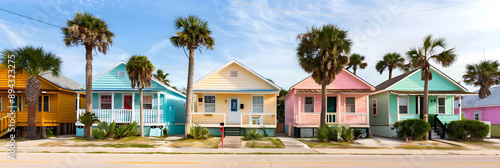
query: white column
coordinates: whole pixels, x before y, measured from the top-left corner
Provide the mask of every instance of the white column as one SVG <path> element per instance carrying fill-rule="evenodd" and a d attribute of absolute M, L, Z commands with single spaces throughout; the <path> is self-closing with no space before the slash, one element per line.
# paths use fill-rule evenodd
<path fill-rule="evenodd" d="M 157 123 L 160 123 L 160 94 L 158 91 L 157 96 Z"/>
<path fill-rule="evenodd" d="M 367 121 L 368 126 L 369 124 L 369 122 L 371 114 L 369 113 L 370 109 L 370 106 L 369 105 L 371 102 L 369 98 L 369 95 L 367 95 L 366 98 L 367 104 L 366 102 L 367 107 L 366 105 L 367 109 L 366 114 Z"/>
<path fill-rule="evenodd" d="M 114 94 L 112 91 L 111 96 L 111 100 L 112 98 L 111 103 L 111 121 L 112 123 L 115 119 L 114 106 Z"/>
<path fill-rule="evenodd" d="M 77 92 L 77 104 L 76 102 L 77 110 L 76 112 L 77 116 L 77 122 L 79 119 L 80 111 L 79 113 L 80 109 L 80 94 L 81 93 Z"/>
<path fill-rule="evenodd" d="M 136 93 L 132 92 L 132 113 L 131 111 L 132 117 L 131 122 L 135 121 L 135 104 L 134 106 L 135 102 L 135 94 Z"/>
<path fill-rule="evenodd" d="M 337 114 L 335 118 L 336 121 L 334 122 L 339 123 L 339 118 L 341 117 L 340 112 L 341 114 L 341 95 L 339 92 L 338 97 L 337 112 L 336 112 Z"/>
<path fill-rule="evenodd" d="M 459 120 L 461 120 L 462 116 L 462 105 L 461 100 L 461 96 L 460 94 L 458 98 L 459 100 L 459 105 L 458 103 L 459 109 Z"/>

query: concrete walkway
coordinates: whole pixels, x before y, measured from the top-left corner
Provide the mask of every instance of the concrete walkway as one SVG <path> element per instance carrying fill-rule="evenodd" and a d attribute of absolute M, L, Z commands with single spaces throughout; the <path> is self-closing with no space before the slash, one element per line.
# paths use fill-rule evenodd
<path fill-rule="evenodd" d="M 225 136 L 224 139 L 224 148 L 240 148 L 241 142 L 241 138 L 244 138 L 241 136 Z M 219 148 L 222 148 L 222 141 L 219 145 Z"/>
<path fill-rule="evenodd" d="M 447 140 L 443 139 L 434 139 L 432 140 L 440 142 L 453 145 L 462 146 L 464 148 L 471 150 L 486 150 L 488 149 L 475 145 L 471 145 L 467 144 L 454 141 Z"/>
<path fill-rule="evenodd" d="M 281 142 L 284 144 L 285 148 L 294 148 L 305 149 L 309 149 L 309 147 L 307 145 L 296 139 L 291 137 L 289 137 L 285 134 L 283 133 L 279 133 L 275 135 L 281 140 Z"/>

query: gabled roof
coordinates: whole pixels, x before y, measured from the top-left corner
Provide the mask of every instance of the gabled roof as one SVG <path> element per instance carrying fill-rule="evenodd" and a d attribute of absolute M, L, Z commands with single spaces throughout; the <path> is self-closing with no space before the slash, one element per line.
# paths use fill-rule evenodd
<path fill-rule="evenodd" d="M 110 67 L 96 75 L 92 78 L 93 81 L 99 77 L 105 74 L 106 74 L 116 68 L 120 65 L 126 65 L 126 62 L 122 60 L 120 61 L 114 65 Z M 171 87 L 166 85 L 162 82 L 161 82 L 157 79 L 154 77 L 152 77 L 151 80 L 157 83 L 168 90 L 169 90 L 178 94 L 184 97 L 185 97 L 185 94 L 182 93 Z M 82 87 L 80 88 L 84 88 L 85 84 L 80 86 Z"/>
<path fill-rule="evenodd" d="M 386 90 L 392 86 L 412 75 L 420 71 L 421 71 L 421 69 L 417 69 L 405 73 L 390 79 L 385 81 L 380 84 L 376 86 L 376 91 Z M 432 70 L 447 80 L 454 85 L 461 89 L 465 91 L 467 91 L 467 89 L 451 78 L 438 69 L 431 65 L 430 68 Z"/>
<path fill-rule="evenodd" d="M 53 73 L 47 72 L 49 73 L 42 74 L 41 77 L 45 79 L 55 85 L 61 88 L 69 90 L 73 90 L 80 89 L 81 84 L 63 75 L 55 76 L 51 74 Z"/>
<path fill-rule="evenodd" d="M 246 66 L 238 61 L 234 59 L 219 68 L 206 75 L 195 82 L 194 85 L 195 85 L 199 82 L 203 80 L 212 74 L 217 73 L 221 71 L 230 65 L 235 64 L 239 65 L 241 67 L 250 72 L 261 79 L 275 88 L 278 90 L 278 91 L 282 89 L 277 85 L 274 83 L 270 81 L 266 78 L 262 76 L 256 72 Z"/>
<path fill-rule="evenodd" d="M 478 95 L 473 95 L 463 96 L 462 102 L 462 106 L 463 108 L 474 107 L 496 106 L 500 106 L 500 86 L 490 87 L 491 95 L 483 99 L 480 99 Z M 458 107 L 458 101 L 459 100 L 455 101 L 455 107 Z M 473 92 L 478 94 L 479 90 L 477 90 Z"/>
<path fill-rule="evenodd" d="M 358 76 L 354 74 L 350 71 L 344 68 L 341 70 L 347 72 L 347 73 L 355 78 L 365 84 L 371 88 L 375 89 L 375 87 L 371 84 Z M 304 81 L 313 75 L 310 75 L 308 76 L 302 80 L 291 86 L 289 89 L 290 90 L 300 83 Z"/>

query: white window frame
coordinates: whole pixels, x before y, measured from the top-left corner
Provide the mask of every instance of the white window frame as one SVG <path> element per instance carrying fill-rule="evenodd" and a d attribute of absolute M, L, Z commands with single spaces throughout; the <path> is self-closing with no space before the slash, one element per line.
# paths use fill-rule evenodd
<path fill-rule="evenodd" d="M 440 96 L 442 97 L 437 97 L 437 102 L 436 100 L 437 106 L 437 114 L 440 115 L 438 114 L 446 115 L 446 111 L 447 107 L 446 109 L 446 103 L 447 105 L 446 100 L 448 98 L 444 97 Z M 444 113 L 440 113 L 439 110 L 440 105 L 439 104 L 439 99 L 442 98 L 444 99 Z"/>
<path fill-rule="evenodd" d="M 409 96 L 397 96 L 397 110 L 398 114 L 403 115 L 409 114 Z M 407 113 L 400 113 L 400 98 L 402 97 L 406 98 Z"/>
<path fill-rule="evenodd" d="M 265 95 L 252 95 L 251 98 L 252 98 L 251 102 L 252 100 L 251 112 L 254 113 L 264 113 L 265 109 Z M 255 97 L 262 97 L 262 112 L 254 112 L 253 105 L 254 107 L 254 103 L 253 98 Z"/>
<path fill-rule="evenodd" d="M 473 120 L 476 120 L 476 114 L 477 116 L 478 114 L 478 119 L 477 120 L 479 121 L 483 121 L 481 120 L 482 116 L 482 112 L 480 110 L 476 110 L 475 112 L 474 110 L 473 116 Z"/>
<path fill-rule="evenodd" d="M 371 106 L 372 110 L 372 116 L 377 116 L 378 114 L 378 104 L 376 103 L 378 103 L 377 99 L 372 99 L 372 103 L 371 101 L 372 105 L 372 108 Z M 375 109 L 376 113 L 373 113 Z M 375 106 L 376 107 L 373 106 L 374 104 Z"/>
<path fill-rule="evenodd" d="M 217 111 L 217 95 L 215 94 L 202 94 L 203 100 L 202 98 L 203 106 L 203 112 L 206 113 L 216 113 Z M 205 103 L 205 96 L 214 96 L 215 98 L 215 103 L 214 101 L 215 107 L 215 111 L 213 112 L 206 112 Z"/>
<path fill-rule="evenodd" d="M 314 113 L 316 109 L 315 108 L 315 97 L 313 96 L 304 96 L 304 103 L 303 112 L 308 113 Z M 306 104 L 306 98 L 307 98 L 310 97 L 312 98 L 312 102 L 313 110 L 312 112 L 308 112 L 305 110 Z"/>
<path fill-rule="evenodd" d="M 111 96 L 111 100 L 110 105 L 111 103 L 111 108 L 109 109 L 105 109 L 107 110 L 111 110 L 113 107 L 112 102 L 113 104 L 113 96 L 112 95 L 107 93 L 105 94 L 98 93 L 100 94 L 98 94 L 99 96 L 99 109 L 102 109 L 101 104 L 102 104 L 101 97 L 104 96 Z"/>
<path fill-rule="evenodd" d="M 151 96 L 151 109 L 147 109 L 150 110 L 155 109 L 154 106 L 154 102 L 153 104 L 154 100 L 154 95 L 152 94 L 143 94 L 143 99 L 144 99 L 145 96 Z M 144 100 L 143 100 L 143 104 L 146 104 Z M 143 106 L 144 108 L 144 105 Z"/>
<path fill-rule="evenodd" d="M 118 78 L 126 78 L 126 71 L 118 71 L 117 74 Z M 123 73 L 123 77 L 120 77 L 120 73 Z"/>
<path fill-rule="evenodd" d="M 347 113 L 356 113 L 357 108 L 356 105 L 356 97 L 346 97 L 348 96 L 344 97 L 344 112 Z M 354 98 L 354 112 L 348 112 L 347 109 L 347 98 Z"/>

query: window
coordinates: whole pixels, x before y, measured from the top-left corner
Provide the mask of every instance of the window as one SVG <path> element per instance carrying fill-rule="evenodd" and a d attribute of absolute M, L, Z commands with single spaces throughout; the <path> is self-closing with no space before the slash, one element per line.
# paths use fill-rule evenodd
<path fill-rule="evenodd" d="M 373 116 L 377 116 L 377 99 L 373 99 L 372 102 L 372 114 Z"/>
<path fill-rule="evenodd" d="M 474 111 L 474 120 L 481 120 L 481 111 Z"/>
<path fill-rule="evenodd" d="M 399 113 L 402 114 L 408 114 L 408 97 L 401 97 L 397 98 L 399 99 Z"/>
<path fill-rule="evenodd" d="M 119 71 L 118 74 L 118 78 L 125 78 L 126 72 L 122 71 Z"/>
<path fill-rule="evenodd" d="M 18 102 L 17 104 L 18 100 L 18 96 L 15 96 L 13 100 L 13 102 L 11 106 L 12 106 L 12 110 L 14 111 L 18 111 Z"/>
<path fill-rule="evenodd" d="M 2 111 L 2 97 L 0 95 L 0 111 Z"/>
<path fill-rule="evenodd" d="M 263 107 L 264 109 L 264 97 L 262 96 L 253 96 L 252 99 L 252 112 L 258 112 L 262 113 L 264 111 Z"/>
<path fill-rule="evenodd" d="M 43 108 L 43 111 L 48 112 L 49 110 L 49 96 L 39 96 L 38 103 L 38 111 L 42 111 Z"/>
<path fill-rule="evenodd" d="M 18 102 L 19 106 L 18 107 L 19 111 L 23 111 L 23 100 L 22 96 L 17 96 L 19 97 Z"/>
<path fill-rule="evenodd" d="M 215 96 L 204 96 L 204 112 L 215 112 L 215 103 L 216 99 Z"/>
<path fill-rule="evenodd" d="M 441 114 L 445 114 L 445 98 L 438 98 L 438 112 Z"/>
<path fill-rule="evenodd" d="M 152 109 L 153 107 L 153 95 L 143 95 L 143 108 L 146 109 Z"/>
<path fill-rule="evenodd" d="M 111 99 L 111 95 L 101 95 L 100 105 L 100 109 L 110 109 L 112 108 L 111 104 L 112 100 Z"/>
<path fill-rule="evenodd" d="M 304 113 L 305 112 L 314 112 L 314 97 L 305 97 Z"/>
<path fill-rule="evenodd" d="M 238 71 L 231 71 L 230 73 L 231 77 L 237 77 L 238 75 Z"/>
<path fill-rule="evenodd" d="M 355 97 L 346 97 L 345 100 L 346 106 L 346 110 L 344 111 L 348 112 L 355 113 Z"/>

